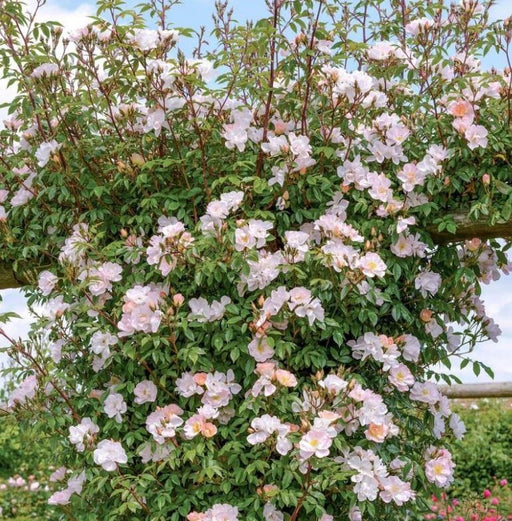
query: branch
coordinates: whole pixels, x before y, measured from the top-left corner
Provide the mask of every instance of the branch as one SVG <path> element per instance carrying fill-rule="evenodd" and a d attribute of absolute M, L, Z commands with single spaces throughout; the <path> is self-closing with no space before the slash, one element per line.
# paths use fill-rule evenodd
<path fill-rule="evenodd" d="M 450 243 L 479 238 L 483 240 L 495 238 L 504 238 L 502 239 L 512 238 L 512 218 L 507 221 L 494 224 L 494 225 L 489 224 L 488 219 L 484 217 L 477 220 L 470 220 L 468 214 L 464 213 L 455 213 L 450 215 L 457 226 L 456 233 L 451 233 L 445 230 L 440 232 L 437 230 L 437 226 L 433 225 L 427 228 L 435 244 L 442 245 Z"/>

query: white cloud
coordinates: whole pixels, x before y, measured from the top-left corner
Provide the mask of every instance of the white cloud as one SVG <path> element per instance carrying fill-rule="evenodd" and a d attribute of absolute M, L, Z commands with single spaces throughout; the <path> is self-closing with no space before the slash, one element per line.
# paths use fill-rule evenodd
<path fill-rule="evenodd" d="M 72 8 L 63 7 L 59 4 L 59 0 L 49 0 L 38 12 L 37 22 L 57 21 L 63 25 L 65 31 L 72 31 L 84 26 L 89 22 L 88 17 L 95 14 L 95 2 L 83 2 Z M 28 3 L 28 10 L 32 9 L 36 2 L 32 1 Z"/>

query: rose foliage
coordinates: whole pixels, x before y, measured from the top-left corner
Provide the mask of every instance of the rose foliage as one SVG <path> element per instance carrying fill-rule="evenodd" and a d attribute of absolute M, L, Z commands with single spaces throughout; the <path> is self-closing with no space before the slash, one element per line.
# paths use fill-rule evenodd
<path fill-rule="evenodd" d="M 57 23 L 40 23 L 15 0 L 1 0 L 0 16 L 2 74 L 18 91 L 0 136 L 1 260 L 23 279 L 36 320 L 27 342 L 9 338 L 17 385 L 6 408 L 58 442 L 55 467 L 66 466 L 61 487 L 48 501 L 72 520 L 121 519 L 240 521 L 398 519 L 396 509 L 413 509 L 417 491 L 428 486 L 445 487 L 451 483 L 455 464 L 447 447 L 451 436 L 462 436 L 465 428 L 431 379 L 433 364 L 470 363 L 467 354 L 477 342 L 500 334 L 479 297 L 481 286 L 508 272 L 507 243 L 478 238 L 457 242 L 458 214 L 495 224 L 511 218 L 511 70 L 488 70 L 481 64 L 486 55 L 497 52 L 505 63 L 511 38 L 508 22 L 489 22 L 489 5 L 468 0 L 452 5 L 442 1 L 370 0 L 348 3 L 335 0 L 267 1 L 268 17 L 240 25 L 226 4 L 217 2 L 212 35 L 173 25 L 173 5 L 152 1 L 127 10 L 119 0 L 102 0 L 90 25 L 69 34 Z M 453 233 L 453 240 L 439 244 L 438 231 Z"/>

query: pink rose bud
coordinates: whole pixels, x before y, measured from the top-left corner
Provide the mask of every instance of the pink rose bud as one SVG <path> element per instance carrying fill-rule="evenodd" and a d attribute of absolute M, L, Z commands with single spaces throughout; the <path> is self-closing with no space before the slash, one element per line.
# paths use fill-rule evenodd
<path fill-rule="evenodd" d="M 468 250 L 473 252 L 478 250 L 481 245 L 482 240 L 478 238 L 474 238 L 466 242 L 466 246 L 468 249 Z"/>
<path fill-rule="evenodd" d="M 184 296 L 180 293 L 178 293 L 173 296 L 173 303 L 175 307 L 181 307 L 183 304 L 185 300 Z"/>
<path fill-rule="evenodd" d="M 485 185 L 489 185 L 490 183 L 490 175 L 486 173 L 487 174 L 483 174 L 482 179 L 483 184 Z"/>
<path fill-rule="evenodd" d="M 507 479 L 503 479 L 499 481 L 500 486 L 506 486 L 508 483 Z"/>
<path fill-rule="evenodd" d="M 205 385 L 208 374 L 203 372 L 199 373 L 194 374 L 194 379 L 195 383 L 202 386 L 203 385 Z"/>
<path fill-rule="evenodd" d="M 424 322 L 428 322 L 431 320 L 433 312 L 427 309 L 423 309 L 420 313 L 420 319 Z"/>
<path fill-rule="evenodd" d="M 488 498 L 492 496 L 492 494 L 490 490 L 486 489 L 485 489 L 483 493 L 483 497 L 486 498 Z"/>
<path fill-rule="evenodd" d="M 494 505 L 498 505 L 499 503 L 499 499 L 495 497 L 493 497 L 491 501 L 491 504 Z"/>
<path fill-rule="evenodd" d="M 136 166 L 142 166 L 145 164 L 145 160 L 143 156 L 142 155 L 137 153 L 133 153 L 130 158 L 133 165 L 134 164 Z"/>
<path fill-rule="evenodd" d="M 204 437 L 209 438 L 214 436 L 217 432 L 217 428 L 214 424 L 210 422 L 206 422 L 202 427 L 201 429 L 201 433 Z"/>
<path fill-rule="evenodd" d="M 276 493 L 279 491 L 279 487 L 273 484 L 266 484 L 263 486 L 263 490 L 264 494 L 269 495 L 271 495 Z"/>
<path fill-rule="evenodd" d="M 187 515 L 187 520 L 190 521 L 200 521 L 204 519 L 205 518 L 205 514 L 204 513 L 192 512 Z"/>

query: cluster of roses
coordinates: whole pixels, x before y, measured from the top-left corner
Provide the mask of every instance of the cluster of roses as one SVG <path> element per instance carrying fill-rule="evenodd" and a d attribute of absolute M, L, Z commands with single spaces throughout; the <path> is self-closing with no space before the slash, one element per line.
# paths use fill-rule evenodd
<path fill-rule="evenodd" d="M 146 419 L 146 428 L 160 447 L 145 443 L 138 453 L 144 461 L 159 461 L 169 456 L 164 442 L 174 439 L 181 426 L 184 439 L 191 439 L 200 434 L 206 437 L 214 436 L 218 429 L 212 421 L 227 422 L 236 413 L 227 407 L 232 396 L 240 392 L 241 387 L 233 381 L 233 372 L 226 373 L 186 373 L 176 382 L 178 394 L 184 397 L 201 395 L 202 406 L 186 422 L 182 417 L 184 411 L 174 403 L 157 409 Z M 268 336 L 269 329 L 286 330 L 289 320 L 285 312 L 308 320 L 310 325 L 325 320 L 321 301 L 306 288 L 298 287 L 288 290 L 282 285 L 264 299 L 254 324 L 255 335 L 248 347 L 248 353 L 259 363 L 255 372 L 259 377 L 249 394 L 271 396 L 276 390 L 275 381 L 284 387 L 294 387 L 298 382 L 292 373 L 278 368 L 272 358 L 275 354 Z M 356 385 L 347 395 L 355 402 L 333 411 L 314 409 L 304 402 L 298 409 L 314 413 L 310 428 L 298 442 L 298 456 L 301 461 L 328 456 L 334 439 L 343 429 L 347 435 L 364 426 L 366 439 L 379 443 L 398 432 L 380 395 Z M 450 426 L 459 437 L 465 431 L 456 415 L 451 415 L 447 402 L 439 393 L 434 384 L 417 382 L 406 364 L 398 362 L 399 355 L 409 362 L 418 362 L 420 345 L 416 337 L 408 334 L 396 339 L 366 332 L 362 337 L 348 343 L 355 359 L 371 359 L 381 363 L 391 385 L 401 392 L 410 391 L 410 399 L 429 404 L 434 418 L 434 432 L 439 438 L 445 430 L 444 419 L 450 415 Z M 353 226 L 344 222 L 348 203 L 341 196 L 331 202 L 328 212 L 314 223 L 311 232 L 286 232 L 282 257 L 290 263 L 303 261 L 310 248 L 309 240 L 328 238 L 321 251 L 340 255 L 332 266 L 358 268 L 366 277 L 383 276 L 387 267 L 377 253 L 366 253 L 354 262 L 357 254 L 344 240 L 361 241 Z M 136 285 L 125 293 L 118 335 L 96 330 L 90 341 L 94 371 L 102 370 L 111 355 L 110 348 L 119 342 L 119 337 L 131 336 L 136 332 L 156 333 L 164 316 L 161 310 L 169 291 L 167 286 L 152 284 L 145 286 Z M 374 500 L 378 495 L 385 502 L 394 501 L 398 506 L 415 497 L 408 482 L 390 474 L 374 451 L 358 449 L 343 459 L 343 463 L 356 472 L 352 479 L 359 500 Z M 93 264 L 88 262 L 84 247 L 88 240 L 87 226 L 76 227 L 62 249 L 61 262 L 81 267 L 77 280 L 84 281 L 98 308 L 111 298 L 112 284 L 121 280 L 121 265 L 111 262 Z M 194 240 L 176 219 L 160 219 L 160 235 L 151 238 L 147 261 L 149 265 L 157 265 L 161 274 L 172 272 L 172 255 L 165 245 L 173 244 L 174 237 L 185 237 L 188 245 Z M 288 436 L 299 429 L 267 414 L 252 421 L 248 443 L 253 444 L 266 443 L 274 434 L 278 453 L 286 455 L 294 446 Z M 226 218 L 242 202 L 242 194 L 230 192 L 210 204 L 202 224 L 204 234 L 221 229 Z M 440 486 L 451 483 L 454 466 L 448 451 L 433 448 L 426 457 L 426 478 Z M 236 230 L 234 249 L 240 251 L 264 246 L 271 223 L 251 220 Z M 190 313 L 187 319 L 201 323 L 221 320 L 231 299 L 227 296 L 211 303 L 202 297 L 189 300 Z M 129 460 L 120 442 L 101 440 L 94 450 L 94 461 L 110 472 Z M 80 452 L 95 445 L 99 427 L 89 418 L 84 418 L 79 425 L 70 428 L 70 441 Z M 104 402 L 104 413 L 120 423 L 128 407 L 121 394 L 110 391 Z M 415 278 L 415 288 L 425 297 L 436 293 L 441 283 L 439 274 L 424 270 Z M 22 403 L 36 395 L 37 377 L 29 376 L 11 396 L 10 404 Z M 82 472 L 80 479 L 72 478 L 68 487 L 52 496 L 51 503 L 67 504 L 73 493 L 79 493 L 85 477 Z M 135 389 L 135 404 L 156 401 L 156 386 L 149 381 L 139 383 Z M 477 259 L 483 274 L 496 272 L 497 260 L 484 246 Z M 345 390 L 347 383 L 332 374 L 318 384 L 334 396 Z M 43 295 L 49 296 L 58 284 L 58 277 L 47 271 L 40 275 L 40 288 Z M 57 297 L 50 301 L 53 319 L 59 319 L 71 305 Z M 268 275 L 257 284 L 262 289 L 276 277 Z M 172 303 L 179 308 L 184 302 L 183 297 L 175 293 Z M 362 455 L 371 472 L 353 462 Z M 61 342 L 54 346 L 53 359 L 59 362 Z M 464 259 L 476 250 L 473 243 L 468 243 Z M 247 290 L 256 289 L 247 283 Z"/>
<path fill-rule="evenodd" d="M 512 519 L 512 514 L 506 506 L 502 508 L 500 499 L 504 499 L 507 494 L 508 483 L 507 479 L 495 480 L 495 484 L 492 490 L 486 489 L 476 498 L 466 498 L 462 500 L 455 499 L 451 499 L 444 493 L 439 496 L 432 495 L 431 500 L 430 512 L 424 515 L 424 519 L 428 521 L 436 519 L 452 519 L 455 521 L 503 521 Z"/>
<path fill-rule="evenodd" d="M 108 391 L 94 390 L 87 399 L 98 398 L 103 410 L 81 418 L 77 413 L 67 440 L 80 453 L 91 452 L 95 464 L 110 473 L 134 459 L 122 434 L 143 404 L 159 402 L 144 420 L 148 435 L 136 449 L 142 463 L 166 461 L 176 446 L 219 435 L 220 428 L 243 418 L 249 431 L 245 439 L 256 451 L 277 453 L 306 476 L 331 460 L 347 471 L 357 500 L 404 504 L 415 499 L 413 463 L 407 456 L 390 459 L 384 448 L 390 440 L 410 436 L 390 404 L 395 397 L 427 413 L 435 438 L 446 434 L 446 421 L 456 436 L 464 435 L 464 427 L 434 383 L 426 382 L 419 366 L 422 344 L 456 350 L 461 338 L 450 323 L 453 319 L 436 313 L 445 275 L 419 222 L 424 220 L 423 206 L 433 201 L 423 187 L 440 180 L 458 145 L 474 150 L 488 147 L 488 131 L 478 121 L 487 101 L 500 97 L 502 81 L 510 79 L 505 72 L 494 82 L 479 74 L 479 63 L 470 55 L 456 55 L 438 71 L 448 82 L 463 65 L 471 73 L 470 86 L 459 92 L 455 89 L 438 101 L 456 133 L 441 144 L 409 143 L 419 129 L 412 116 L 406 119 L 392 99 L 406 99 L 416 94 L 396 78 L 384 81 L 378 74 L 379 68 L 396 61 L 414 72 L 419 62 L 409 46 L 383 41 L 367 48 L 368 71 L 349 71 L 335 64 L 331 40 L 312 41 L 321 58 L 312 72 L 312 105 L 319 114 L 339 110 L 344 126 L 322 124 L 314 132 L 279 105 L 283 92 L 294 92 L 292 78 L 276 78 L 274 106 L 269 107 L 264 129 L 260 110 L 242 101 L 243 96 L 215 95 L 203 87 L 186 93 L 182 85 L 189 74 L 206 81 L 216 74 L 211 63 L 203 59 L 174 61 L 161 59 L 177 40 L 177 31 L 137 29 L 119 35 L 107 28 L 89 27 L 71 34 L 78 57 L 109 43 L 115 33 L 143 56 L 148 93 L 136 100 L 109 98 L 104 119 L 120 133 L 162 143 L 175 128 L 200 134 L 193 126 L 217 111 L 221 154 L 247 151 L 265 164 L 255 177 L 269 196 L 261 208 L 256 190 L 237 178 L 236 190 L 220 191 L 220 183 L 197 199 L 204 215 L 154 216 L 146 229 L 122 230 L 122 250 L 95 249 L 95 230 L 83 222 L 74 225 L 60 251 L 58 275 L 46 270 L 39 275 L 39 298 L 47 304 L 43 332 L 51 341 L 41 357 L 49 366 L 48 372 L 28 375 L 10 397 L 9 407 L 23 406 L 36 398 L 40 381 L 47 381 L 71 362 L 89 362 L 94 376 L 108 381 Z M 383 325 L 388 317 L 390 266 L 397 259 L 413 271 L 392 274 L 423 307 L 414 334 L 376 334 L 366 324 L 337 346 L 347 348 L 350 368 L 313 378 L 312 388 L 303 372 L 289 370 L 275 340 L 282 336 L 301 342 L 313 332 L 319 338 L 349 291 L 383 311 Z M 69 145 L 48 135 L 40 138 L 35 120 L 27 126 L 18 112 L 6 124 L 16 137 L 11 153 L 23 155 L 24 164 L 13 171 L 17 187 L 0 191 L 0 220 L 9 222 L 9 214 L 35 198 L 43 174 L 67 154 Z M 244 394 L 231 369 L 218 367 L 213 348 L 203 370 L 182 364 L 181 340 L 201 325 L 214 335 L 225 326 L 227 316 L 238 321 L 245 367 Z M 160 367 L 136 382 L 133 404 L 128 403 L 114 371 L 124 374 L 119 360 L 136 359 L 141 372 L 149 367 L 136 351 L 162 332 L 160 346 L 175 342 L 178 375 L 173 383 L 180 405 L 162 400 Z M 456 249 L 461 266 L 473 267 L 479 280 L 486 283 L 511 269 L 489 245 L 473 240 Z M 286 225 L 294 211 L 290 193 L 315 174 L 313 167 L 322 168 L 329 186 L 320 207 Z M 232 259 L 240 263 L 214 296 L 204 294 L 192 275 L 199 263 L 220 258 L 227 269 Z M 454 465 L 448 449 L 431 447 L 421 456 L 427 480 L 443 488 L 452 482 Z M 466 281 L 467 292 L 445 297 L 466 316 L 474 315 L 491 338 L 499 332 L 486 313 L 475 286 Z M 188 521 L 238 521 L 239 507 L 220 501 L 203 512 L 188 512 Z M 68 505 L 73 494 L 81 494 L 87 472 L 81 469 L 49 502 Z M 66 71 L 49 62 L 33 69 L 29 81 L 51 84 Z M 43 391 L 65 407 L 80 394 L 81 384 L 57 393 L 51 381 Z M 424 17 L 406 24 L 410 44 L 439 22 Z M 118 170 L 133 175 L 153 155 L 130 154 L 131 169 L 119 159 Z M 102 95 L 111 71 L 100 67 L 89 89 Z M 262 510 L 266 521 L 282 521 L 285 515 L 269 499 Z M 336 167 L 326 165 L 318 141 L 336 157 Z M 84 341 L 77 333 L 82 315 L 90 321 Z M 383 389 L 376 393 L 367 374 L 382 376 Z M 364 218 L 374 219 L 382 231 L 366 232 Z M 106 439 L 111 425 L 119 429 L 119 441 Z M 361 520 L 361 512 L 356 505 L 349 512 L 350 521 Z M 326 367 L 341 367 L 337 351 Z M 330 296 L 316 289 L 329 282 Z M 390 329 L 406 330 L 397 319 Z M 183 286 L 190 285 L 197 292 L 189 295 Z M 299 38 L 289 46 L 296 50 L 301 44 Z M 57 129 L 59 121 L 50 121 L 50 129 Z M 333 519 L 325 512 L 321 521 Z M 241 316 L 230 317 L 235 308 Z M 301 421 L 289 419 L 293 412 Z"/>

